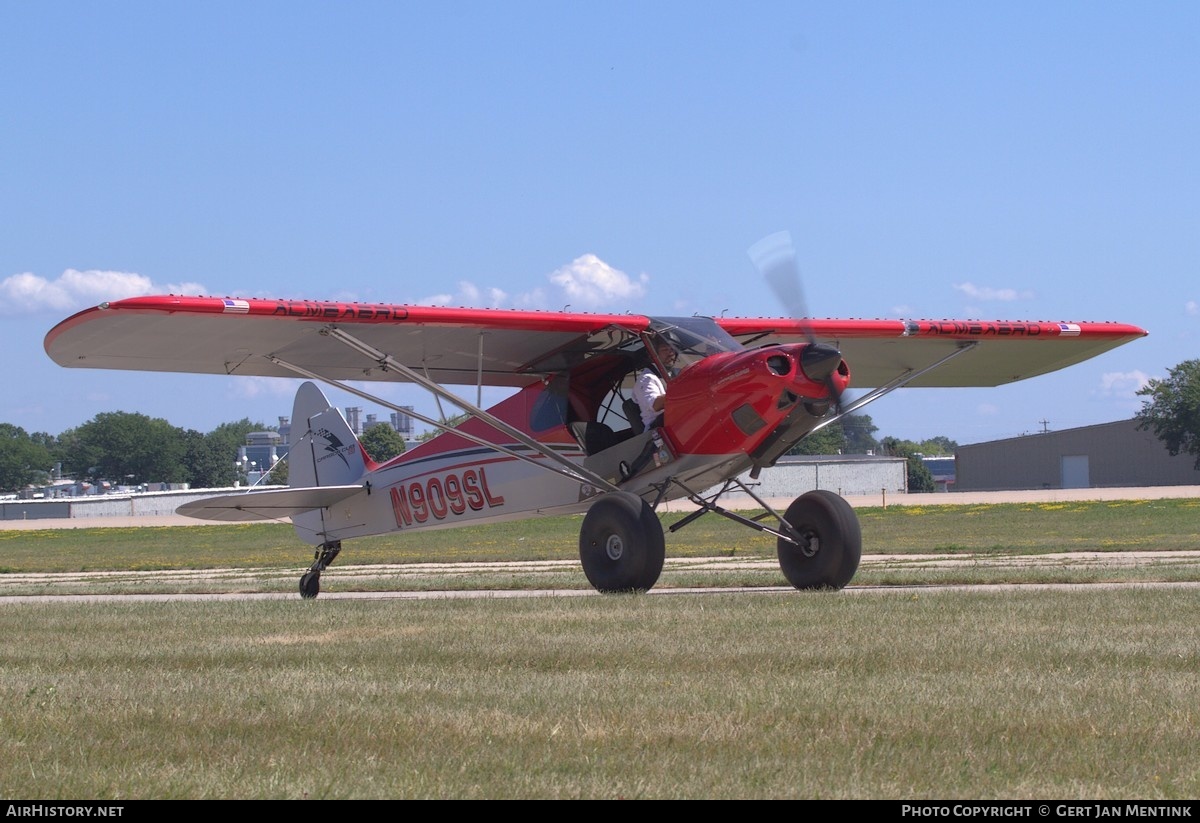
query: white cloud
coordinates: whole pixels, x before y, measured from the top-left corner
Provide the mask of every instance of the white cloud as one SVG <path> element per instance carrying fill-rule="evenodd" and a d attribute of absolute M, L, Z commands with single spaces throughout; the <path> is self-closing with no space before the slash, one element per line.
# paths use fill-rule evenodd
<path fill-rule="evenodd" d="M 453 301 L 455 295 L 448 293 L 441 293 L 417 299 L 413 304 L 424 306 L 435 306 L 442 307 L 450 305 Z"/>
<path fill-rule="evenodd" d="M 1200 315 L 1200 304 L 1193 300 L 1185 301 L 1185 313 L 1190 316 Z"/>
<path fill-rule="evenodd" d="M 454 306 L 485 308 L 518 308 L 562 311 L 569 305 L 576 311 L 584 311 L 620 302 L 626 303 L 645 294 L 645 285 L 649 279 L 647 274 L 635 279 L 623 272 L 610 266 L 593 254 L 586 254 L 550 273 L 547 278 L 562 291 L 558 296 L 540 287 L 512 295 L 499 288 L 478 286 L 468 281 L 460 281 L 455 291 L 430 294 L 413 302 L 417 305 L 449 307 Z"/>
<path fill-rule="evenodd" d="M 274 378 L 250 376 L 238 376 L 228 381 L 227 394 L 230 398 L 238 400 L 255 400 L 265 398 L 292 398 L 302 380 L 290 378 Z"/>
<path fill-rule="evenodd" d="M 1009 288 L 998 289 L 979 286 L 968 282 L 953 285 L 954 289 L 973 299 L 988 301 L 1001 301 L 1008 302 L 1029 299 L 1034 296 L 1032 291 L 1019 291 Z"/>
<path fill-rule="evenodd" d="M 622 300 L 630 300 L 644 295 L 648 276 L 644 274 L 635 280 L 625 273 L 610 266 L 593 254 L 586 254 L 549 274 L 549 279 L 563 290 L 568 300 L 582 308 L 591 308 Z"/>
<path fill-rule="evenodd" d="M 514 307 L 524 309 L 540 309 L 545 310 L 549 308 L 549 298 L 543 289 L 536 288 L 528 292 L 523 293 L 514 298 Z"/>
<path fill-rule="evenodd" d="M 501 307 L 507 300 L 507 293 L 497 288 L 491 288 L 487 290 L 488 298 L 488 307 Z"/>
<path fill-rule="evenodd" d="M 1148 384 L 1150 377 L 1139 370 L 1128 372 L 1112 372 L 1104 373 L 1101 377 L 1098 394 L 1106 396 L 1133 397 L 1137 391 Z"/>
<path fill-rule="evenodd" d="M 450 306 L 484 308 L 502 308 L 508 300 L 507 292 L 494 287 L 481 288 L 468 281 L 460 281 L 456 293 L 440 293 L 421 298 L 415 301 L 415 305 L 434 306 Z"/>
<path fill-rule="evenodd" d="M 15 274 L 0 282 L 0 313 L 24 313 L 46 311 L 73 312 L 107 301 L 152 294 L 206 294 L 206 288 L 198 283 L 156 284 L 146 276 L 129 272 L 67 269 L 57 280 L 49 280 L 31 273 Z"/>

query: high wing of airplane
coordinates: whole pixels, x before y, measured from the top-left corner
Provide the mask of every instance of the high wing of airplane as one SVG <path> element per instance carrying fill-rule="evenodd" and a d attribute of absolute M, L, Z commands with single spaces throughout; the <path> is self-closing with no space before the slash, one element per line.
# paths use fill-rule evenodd
<path fill-rule="evenodd" d="M 656 511 L 664 501 L 687 498 L 698 510 L 670 527 L 675 532 L 706 512 L 718 514 L 776 537 L 781 571 L 795 588 L 843 588 L 854 577 L 862 553 L 858 518 L 844 498 L 824 490 L 806 492 L 779 513 L 738 479 L 748 469 L 754 478 L 804 437 L 842 416 L 904 386 L 996 386 L 1061 369 L 1142 337 L 1143 329 L 1121 323 L 672 317 L 452 308 L 318 301 L 149 296 L 104 303 L 63 320 L 46 335 L 45 350 L 64 367 L 305 378 L 295 397 L 288 457 L 290 487 L 225 494 L 181 506 L 180 513 L 218 521 L 290 518 L 300 539 L 316 547 L 314 561 L 299 583 L 302 597 L 317 597 L 321 573 L 340 552 L 343 540 L 370 535 L 583 512 L 579 544 L 581 566 L 590 584 L 602 592 L 648 590 L 658 581 L 665 557 L 665 535 Z M 443 433 L 383 464 L 372 462 L 339 410 L 331 406 L 316 382 L 333 386 L 441 429 Z M 409 381 L 465 411 L 470 417 L 458 427 L 399 408 L 362 388 L 377 381 Z M 646 429 L 631 396 L 635 376 L 644 369 L 657 369 L 667 386 L 664 416 Z M 489 410 L 451 390 L 455 386 L 508 386 L 514 393 Z M 750 494 L 767 514 L 751 519 L 720 505 L 721 494 L 737 489 Z M 847 405 L 840 400 L 850 385 L 870 391 Z M 670 365 L 655 352 L 665 342 L 675 354 Z"/>

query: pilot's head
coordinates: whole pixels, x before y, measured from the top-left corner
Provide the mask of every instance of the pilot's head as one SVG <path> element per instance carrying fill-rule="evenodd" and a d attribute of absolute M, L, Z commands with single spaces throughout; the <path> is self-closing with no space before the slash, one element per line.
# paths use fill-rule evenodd
<path fill-rule="evenodd" d="M 656 337 L 653 344 L 654 350 L 658 360 L 665 372 L 664 377 L 672 377 L 676 374 L 675 364 L 678 356 L 677 352 L 665 338 L 660 337 Z"/>

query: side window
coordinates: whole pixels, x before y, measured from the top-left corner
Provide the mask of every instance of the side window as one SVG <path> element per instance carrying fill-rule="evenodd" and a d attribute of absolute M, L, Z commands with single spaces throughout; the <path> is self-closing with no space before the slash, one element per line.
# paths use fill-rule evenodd
<path fill-rule="evenodd" d="M 555 378 L 545 390 L 538 393 L 531 410 L 530 419 L 530 427 L 533 432 L 541 432 L 565 425 L 567 420 L 567 381 L 562 378 Z"/>

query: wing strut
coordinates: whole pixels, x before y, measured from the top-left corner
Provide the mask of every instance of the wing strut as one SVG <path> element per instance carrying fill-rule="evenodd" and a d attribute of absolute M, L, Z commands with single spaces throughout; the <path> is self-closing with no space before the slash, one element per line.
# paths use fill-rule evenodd
<path fill-rule="evenodd" d="M 924 374 L 975 348 L 979 344 L 973 341 L 960 343 L 953 351 L 931 364 L 918 370 L 906 369 L 888 382 L 850 403 L 840 407 L 837 413 L 822 420 L 812 427 L 803 437 L 807 437 L 819 430 L 895 390 L 904 386 Z M 774 464 L 777 454 L 767 463 L 755 462 L 751 470 L 750 477 L 757 480 L 763 468 Z"/>
<path fill-rule="evenodd" d="M 267 356 L 270 361 L 297 374 L 322 382 L 376 404 L 413 417 L 422 422 L 489 449 L 555 473 L 577 482 L 599 486 L 609 491 L 619 490 L 616 486 L 603 478 L 563 458 L 539 444 L 535 448 L 541 454 L 548 455 L 558 463 L 566 463 L 567 469 L 545 464 L 527 455 L 448 425 L 443 422 L 423 415 L 408 407 L 402 407 L 345 383 L 325 377 L 274 356 Z"/>
<path fill-rule="evenodd" d="M 335 327 L 328 327 L 323 333 L 368 357 L 385 370 L 394 370 L 439 397 L 444 398 L 465 410 L 467 413 L 520 442 L 558 465 L 550 466 L 529 456 L 414 413 L 411 409 L 403 409 L 343 383 L 326 378 L 276 357 L 268 356 L 271 361 L 292 371 L 326 383 L 389 408 L 409 414 L 428 424 L 457 435 L 477 444 L 552 471 L 581 483 L 587 483 L 607 491 L 618 491 L 619 487 L 597 474 L 573 462 L 490 413 L 448 391 L 433 381 L 371 346 Z"/>
<path fill-rule="evenodd" d="M 957 348 L 937 361 L 919 370 L 907 369 L 887 383 L 871 391 L 843 407 L 840 413 L 821 421 L 810 430 L 810 434 L 832 423 L 895 390 L 903 387 L 913 380 L 961 355 L 975 348 L 979 344 L 973 341 L 959 344 Z"/>

